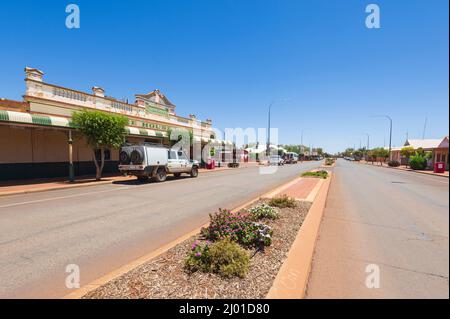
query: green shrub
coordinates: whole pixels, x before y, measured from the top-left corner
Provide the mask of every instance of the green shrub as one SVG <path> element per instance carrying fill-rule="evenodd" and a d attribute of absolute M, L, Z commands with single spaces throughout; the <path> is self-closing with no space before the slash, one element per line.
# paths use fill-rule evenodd
<path fill-rule="evenodd" d="M 232 163 L 228 163 L 227 166 L 230 168 L 238 168 L 240 164 L 236 162 Z"/>
<path fill-rule="evenodd" d="M 427 168 L 427 160 L 425 157 L 418 154 L 411 156 L 410 159 L 409 163 L 410 167 L 414 170 L 423 170 Z"/>
<path fill-rule="evenodd" d="M 217 273 L 225 277 L 230 277 L 234 276 L 243 277 L 247 274 L 249 267 L 249 263 L 250 259 L 248 253 L 242 248 L 237 244 L 229 240 L 223 240 L 213 244 L 210 248 L 210 257 L 211 263 L 210 268 L 212 272 Z"/>
<path fill-rule="evenodd" d="M 211 244 L 207 243 L 202 245 L 195 242 L 192 246 L 185 261 L 185 268 L 191 272 L 200 271 L 217 273 L 225 277 L 232 277 L 234 276 L 243 277 L 248 273 L 250 259 L 247 252 L 237 244 L 227 239 Z"/>
<path fill-rule="evenodd" d="M 335 161 L 334 158 L 326 158 L 325 163 L 325 165 L 329 166 L 333 165 Z"/>
<path fill-rule="evenodd" d="M 398 167 L 400 166 L 400 162 L 395 160 L 392 160 L 388 162 L 388 166 L 393 167 Z"/>
<path fill-rule="evenodd" d="M 282 196 L 275 197 L 271 199 L 270 200 L 268 203 L 269 206 L 281 208 L 292 208 L 297 207 L 297 203 L 295 199 L 291 198 L 286 195 L 282 195 Z"/>
<path fill-rule="evenodd" d="M 303 177 L 315 177 L 325 179 L 328 177 L 328 172 L 324 170 L 320 170 L 322 171 L 307 172 L 303 173 L 302 176 Z"/>
<path fill-rule="evenodd" d="M 250 214 L 241 212 L 233 213 L 231 211 L 223 209 L 219 209 L 219 212 L 210 215 L 210 223 L 208 227 L 202 229 L 201 233 L 206 239 L 214 241 L 222 240 L 227 238 L 244 246 L 249 247 L 254 247 L 269 246 L 271 243 L 272 230 L 267 225 L 254 223 Z"/>
<path fill-rule="evenodd" d="M 269 219 L 274 219 L 278 218 L 278 214 L 276 210 L 272 207 L 266 204 L 263 204 L 256 207 L 250 209 L 249 212 L 251 216 L 254 220 Z"/>

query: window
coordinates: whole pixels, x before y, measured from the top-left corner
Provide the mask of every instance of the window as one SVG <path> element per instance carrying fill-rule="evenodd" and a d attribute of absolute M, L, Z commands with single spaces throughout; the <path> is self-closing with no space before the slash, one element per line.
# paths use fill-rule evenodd
<path fill-rule="evenodd" d="M 185 152 L 179 151 L 178 152 L 178 157 L 179 159 L 183 159 L 186 160 L 187 158 L 187 156 L 183 153 Z"/>
<path fill-rule="evenodd" d="M 168 151 L 169 160 L 170 159 L 177 159 L 176 152 L 174 151 Z"/>
<path fill-rule="evenodd" d="M 104 157 L 105 161 L 107 161 L 111 160 L 111 151 L 109 149 L 105 149 L 104 152 Z M 101 151 L 100 149 L 96 149 L 95 152 L 95 156 L 97 160 L 97 161 L 101 161 Z"/>

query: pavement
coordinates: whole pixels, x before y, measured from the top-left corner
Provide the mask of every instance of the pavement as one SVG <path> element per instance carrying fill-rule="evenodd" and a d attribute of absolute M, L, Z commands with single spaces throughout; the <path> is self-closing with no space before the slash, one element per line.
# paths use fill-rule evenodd
<path fill-rule="evenodd" d="M 399 170 L 391 170 L 339 160 L 335 168 L 313 261 L 307 292 L 307 298 L 449 298 L 449 184 L 448 179 Z"/>
<path fill-rule="evenodd" d="M 383 163 L 376 162 L 372 163 L 373 162 L 360 161 L 360 163 L 373 166 L 382 167 L 407 171 L 424 174 L 439 176 L 449 178 L 449 172 L 448 170 L 442 173 L 436 173 L 432 170 L 414 170 L 409 167 L 405 165 L 401 165 L 397 167 L 391 167 L 386 163 L 381 162 Z"/>
<path fill-rule="evenodd" d="M 227 208 L 235 207 L 298 176 L 303 172 L 319 167 L 322 162 L 305 162 L 300 164 L 277 167 L 275 174 L 260 174 L 259 167 L 210 172 L 195 179 L 187 177 L 178 179 L 170 178 L 164 183 L 140 183 L 134 180 L 122 181 L 95 186 L 63 189 L 44 192 L 6 196 L 0 198 L 0 298 L 59 298 L 71 292 L 65 285 L 67 264 L 79 265 L 82 286 L 144 255 L 205 224 L 208 220 L 208 214 L 215 211 L 220 207 Z"/>

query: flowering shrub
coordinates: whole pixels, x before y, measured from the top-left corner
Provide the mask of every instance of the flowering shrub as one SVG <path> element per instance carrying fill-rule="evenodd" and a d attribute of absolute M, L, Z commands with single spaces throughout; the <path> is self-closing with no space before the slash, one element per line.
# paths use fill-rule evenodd
<path fill-rule="evenodd" d="M 210 246 L 209 248 L 210 243 L 208 241 L 204 244 L 199 244 L 197 241 L 192 244 L 191 249 L 185 261 L 185 266 L 189 271 L 194 272 L 199 270 L 204 271 L 209 271 L 209 266 L 211 262 L 210 252 L 209 254 Z"/>
<path fill-rule="evenodd" d="M 254 220 L 259 220 L 267 218 L 268 219 L 274 219 L 278 218 L 278 214 L 276 210 L 272 207 L 266 204 L 261 205 L 250 209 L 249 212 L 251 216 Z"/>
<path fill-rule="evenodd" d="M 210 225 L 206 228 L 202 228 L 202 235 L 207 239 L 214 241 L 221 240 L 227 238 L 244 246 L 249 247 L 259 247 L 263 244 L 267 246 L 271 244 L 271 239 L 272 231 L 267 229 L 268 226 L 262 227 L 263 224 L 254 223 L 251 216 L 247 213 L 238 212 L 234 214 L 231 211 L 223 209 L 219 209 L 219 212 L 210 215 Z"/>
<path fill-rule="evenodd" d="M 191 272 L 200 271 L 217 273 L 225 277 L 231 277 L 233 276 L 244 277 L 249 268 L 249 257 L 247 252 L 237 244 L 227 239 L 212 244 L 208 243 L 201 245 L 196 242 L 191 246 L 191 250 L 188 255 L 185 261 L 185 266 L 187 270 Z"/>

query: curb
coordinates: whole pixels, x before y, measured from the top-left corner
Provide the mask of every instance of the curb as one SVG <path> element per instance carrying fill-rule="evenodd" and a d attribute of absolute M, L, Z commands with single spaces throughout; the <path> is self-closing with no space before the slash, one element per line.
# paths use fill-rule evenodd
<path fill-rule="evenodd" d="M 436 176 L 445 178 L 449 178 L 449 176 L 439 174 L 435 173 L 427 173 L 419 170 L 407 169 L 401 169 L 393 167 L 386 166 L 374 165 L 367 163 L 359 163 L 361 164 L 375 167 L 379 167 L 383 168 L 392 169 L 399 171 L 411 172 L 420 174 L 425 175 L 432 176 Z"/>
<path fill-rule="evenodd" d="M 180 243 L 193 236 L 199 234 L 202 228 L 206 227 L 210 224 L 207 223 L 185 234 L 155 250 L 150 253 L 143 256 L 99 278 L 76 290 L 62 297 L 62 299 L 79 299 L 88 293 L 128 272 L 133 269 L 153 259 L 166 252 Z M 286 184 L 291 184 L 302 178 L 298 176 L 288 181 L 284 182 L 272 189 L 264 192 L 256 196 L 252 199 L 231 210 L 234 211 L 238 211 L 252 204 L 260 199 L 272 193 L 281 189 L 284 189 Z"/>
<path fill-rule="evenodd" d="M 330 185 L 333 175 L 330 173 L 330 177 L 324 181 L 317 193 L 314 201 L 297 235 L 295 240 L 290 249 L 286 259 L 280 269 L 265 299 L 303 299 L 305 295 L 317 238 L 325 207 Z"/>

